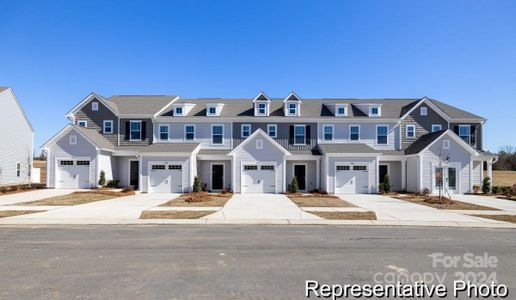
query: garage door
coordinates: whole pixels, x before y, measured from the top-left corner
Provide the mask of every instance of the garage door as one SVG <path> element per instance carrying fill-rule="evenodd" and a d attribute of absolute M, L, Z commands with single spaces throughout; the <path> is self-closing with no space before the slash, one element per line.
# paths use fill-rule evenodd
<path fill-rule="evenodd" d="M 178 164 L 173 164 L 151 163 L 150 171 L 149 174 L 150 186 L 149 193 L 178 193 L 182 192 L 182 165 Z"/>
<path fill-rule="evenodd" d="M 369 193 L 368 184 L 368 171 L 366 165 L 336 165 L 335 188 L 335 193 Z"/>
<path fill-rule="evenodd" d="M 248 164 L 243 166 L 242 181 L 242 193 L 276 193 L 276 187 L 275 183 L 276 177 L 276 169 L 274 165 L 266 164 L 258 165 L 260 164 Z"/>
<path fill-rule="evenodd" d="M 90 161 L 86 160 L 59 160 L 56 175 L 57 182 L 56 183 L 56 188 L 66 189 L 79 188 L 91 188 L 89 177 L 90 171 Z"/>

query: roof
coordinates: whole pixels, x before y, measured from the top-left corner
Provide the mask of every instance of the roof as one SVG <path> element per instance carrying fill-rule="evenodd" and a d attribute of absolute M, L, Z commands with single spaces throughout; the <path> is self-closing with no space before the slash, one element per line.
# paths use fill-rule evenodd
<path fill-rule="evenodd" d="M 205 149 L 201 149 L 198 154 L 199 155 L 228 155 L 231 150 L 223 150 Z"/>
<path fill-rule="evenodd" d="M 0 93 L 10 88 L 8 87 L 0 87 Z"/>
<path fill-rule="evenodd" d="M 133 151 L 143 153 L 159 153 L 163 152 L 180 153 L 190 153 L 194 151 L 199 145 L 199 143 L 154 143 L 154 144 L 138 146 L 122 146 L 116 147 L 116 151 Z"/>
<path fill-rule="evenodd" d="M 383 152 L 380 150 L 376 150 L 365 144 L 359 143 L 354 144 L 319 144 L 318 146 L 321 151 L 326 154 L 334 153 L 338 153 L 367 154 L 379 154 Z"/>
<path fill-rule="evenodd" d="M 121 114 L 151 114 L 153 115 L 157 113 L 175 99 L 178 97 L 176 96 L 154 95 L 119 95 L 117 96 L 113 96 L 107 99 L 106 103 L 114 110 Z"/>
<path fill-rule="evenodd" d="M 315 148 L 311 149 L 303 150 L 289 150 L 289 152 L 293 155 L 309 155 L 320 156 L 322 155 L 319 149 Z"/>
<path fill-rule="evenodd" d="M 448 115 L 453 119 L 462 119 L 460 118 L 469 119 L 480 119 L 485 120 L 485 118 L 479 116 L 468 112 L 450 105 L 444 103 L 440 101 L 434 99 L 430 99 L 431 102 L 437 106 L 444 112 Z"/>
<path fill-rule="evenodd" d="M 91 129 L 83 127 L 76 125 L 71 125 L 73 128 L 81 133 L 85 136 L 98 147 L 102 149 L 114 150 L 115 146 L 111 143 L 95 129 Z"/>
<path fill-rule="evenodd" d="M 416 154 L 422 151 L 423 150 L 434 141 L 443 135 L 446 131 L 447 130 L 440 130 L 442 131 L 438 131 L 426 134 L 422 136 L 415 141 L 408 147 L 406 148 L 405 153 L 407 155 Z"/>

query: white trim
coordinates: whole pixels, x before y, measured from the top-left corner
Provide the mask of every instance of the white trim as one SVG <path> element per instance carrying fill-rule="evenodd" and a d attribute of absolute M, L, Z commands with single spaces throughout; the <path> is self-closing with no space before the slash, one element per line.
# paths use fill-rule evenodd
<path fill-rule="evenodd" d="M 431 132 L 441 131 L 442 129 L 442 124 L 431 124 Z M 438 130 L 434 130 L 434 126 L 437 127 L 438 125 L 439 129 Z"/>
<path fill-rule="evenodd" d="M 423 103 L 425 103 L 448 122 L 450 122 L 451 118 L 450 116 L 449 116 L 443 111 L 433 103 L 432 103 L 426 96 L 419 100 L 420 101 L 399 119 L 402 120 L 404 119 L 409 115 L 418 107 Z"/>
<path fill-rule="evenodd" d="M 420 109 L 420 116 L 427 116 L 428 114 L 428 106 L 421 106 Z"/>
<path fill-rule="evenodd" d="M 92 92 L 68 112 L 64 115 L 70 118 L 72 118 L 75 113 L 80 109 L 83 107 L 93 98 L 97 99 L 100 102 L 111 111 L 114 115 L 118 116 L 118 113 L 113 110 L 107 103 L 107 100 L 103 98 L 103 97 Z"/>
<path fill-rule="evenodd" d="M 257 130 L 253 132 L 250 136 L 231 151 L 228 155 L 233 156 L 235 155 L 237 151 L 238 151 L 257 136 L 260 135 L 262 136 L 274 146 L 286 155 L 291 155 L 291 153 L 279 144 L 272 138 L 267 134 L 260 128 L 257 129 Z"/>
<path fill-rule="evenodd" d="M 253 102 L 262 101 L 266 101 L 270 102 L 271 101 L 269 97 L 262 91 L 254 98 L 253 97 Z M 262 95 L 268 100 L 259 100 L 256 98 L 258 98 Z"/>
<path fill-rule="evenodd" d="M 214 162 L 210 163 L 210 190 L 213 191 L 220 191 L 224 190 L 226 185 L 225 180 L 226 182 L 225 173 L 225 167 L 226 169 L 225 163 L 217 163 Z M 223 185 L 222 189 L 216 189 L 218 190 L 213 189 L 213 166 L 216 165 L 222 165 L 223 169 L 222 174 L 222 181 Z"/>
<path fill-rule="evenodd" d="M 170 139 L 170 124 L 168 124 L 158 123 L 158 131 L 157 129 L 158 136 L 158 140 L 161 141 L 169 141 Z M 167 129 L 167 139 L 162 139 L 161 136 L 161 129 L 162 127 L 166 127 Z"/>
<path fill-rule="evenodd" d="M 240 164 L 240 193 L 243 194 L 243 180 L 244 166 L 249 165 L 256 165 L 258 169 L 259 167 L 263 165 L 274 165 L 274 189 L 275 189 L 274 193 L 278 195 L 278 185 L 277 181 L 278 177 L 278 169 L 277 162 L 273 161 L 241 161 Z M 285 183 L 286 179 L 286 174 L 283 174 L 283 180 Z M 283 172 L 285 172 L 285 166 L 286 164 L 284 162 L 283 167 Z"/>
<path fill-rule="evenodd" d="M 305 189 L 301 190 L 300 188 L 299 191 L 304 191 L 304 192 L 308 191 L 307 175 L 308 173 L 308 164 L 306 163 L 293 163 L 292 166 L 292 177 L 296 176 L 295 175 L 295 166 L 299 165 L 300 166 L 304 166 L 305 168 Z M 286 178 L 286 173 L 285 176 Z M 299 181 L 298 182 L 299 184 Z"/>
<path fill-rule="evenodd" d="M 267 124 L 267 134 L 273 138 L 277 138 L 277 124 Z M 274 134 L 275 132 L 274 136 L 271 136 L 269 132 L 269 126 L 274 127 Z"/>
<path fill-rule="evenodd" d="M 162 108 L 156 113 L 152 116 L 155 118 L 158 116 L 169 107 L 175 103 L 173 102 L 175 102 L 181 98 L 178 96 L 177 95 L 174 99 Z"/>
<path fill-rule="evenodd" d="M 337 117 L 343 117 L 348 116 L 348 104 L 340 103 L 336 104 L 335 105 L 335 110 L 334 115 Z M 344 109 L 344 113 L 342 114 L 338 112 L 339 108 L 343 108 Z"/>
<path fill-rule="evenodd" d="M 468 144 L 452 131 L 449 129 L 445 131 L 441 135 L 419 152 L 420 153 L 428 149 L 444 136 L 446 135 L 456 142 L 463 148 L 471 154 L 475 156 L 478 156 L 479 154 L 472 146 Z"/>
<path fill-rule="evenodd" d="M 252 133 L 252 125 L 248 123 L 244 123 L 246 124 L 241 124 L 241 138 L 245 138 L 249 137 Z M 247 126 L 249 127 L 249 131 L 248 136 L 244 136 L 244 127 L 248 127 Z"/>
<path fill-rule="evenodd" d="M 368 116 L 371 117 L 381 117 L 381 105 L 369 105 Z M 373 109 L 376 108 L 377 110 L 377 114 L 373 114 Z"/>
<path fill-rule="evenodd" d="M 48 150 L 51 146 L 53 146 L 58 139 L 59 138 L 63 135 L 67 133 L 72 129 L 79 134 L 84 138 L 97 149 L 100 149 L 104 151 L 114 152 L 113 150 L 109 149 L 100 148 L 92 141 L 85 135 L 81 132 L 79 128 L 72 124 L 69 124 L 66 126 L 42 146 L 40 148 L 44 150 Z"/>
<path fill-rule="evenodd" d="M 196 124 L 184 124 L 183 129 L 184 134 L 183 135 L 183 140 L 186 141 L 196 141 Z M 187 133 L 186 128 L 188 126 L 192 126 L 194 130 L 193 135 L 193 139 L 190 139 L 192 140 L 186 138 Z M 211 140 L 211 137 L 210 138 Z"/>
<path fill-rule="evenodd" d="M 181 192 L 185 192 L 187 187 L 185 185 L 183 173 L 185 171 L 186 163 L 185 161 L 177 161 L 161 160 L 153 161 L 149 160 L 148 162 L 147 160 L 147 193 L 151 193 L 150 189 L 151 185 L 150 186 L 151 171 L 152 165 L 165 165 L 165 170 L 169 170 L 168 167 L 170 165 L 181 165 Z M 170 190 L 169 193 L 174 193 L 176 192 L 172 192 L 172 181 L 170 176 L 169 175 L 170 180 L 169 185 Z"/>
<path fill-rule="evenodd" d="M 323 124 L 322 127 L 322 141 L 327 142 L 334 142 L 335 140 L 335 126 L 332 124 Z M 325 131 L 325 127 L 331 127 L 331 138 L 330 140 L 326 140 L 325 136 L 326 132 Z"/>
<path fill-rule="evenodd" d="M 286 102 L 294 102 L 292 101 L 302 102 L 300 97 L 293 91 L 283 100 L 284 104 Z M 287 100 L 292 96 L 293 96 L 298 100 Z"/>
<path fill-rule="evenodd" d="M 211 146 L 215 146 L 224 145 L 224 136 L 225 128 L 224 124 L 211 124 L 210 144 Z M 222 140 L 220 144 L 218 143 L 213 143 L 213 128 L 216 126 L 220 126 L 222 127 L 222 131 L 221 136 L 222 134 Z"/>
<path fill-rule="evenodd" d="M 143 135 L 142 120 L 129 120 L 129 141 L 142 141 L 143 139 L 142 140 Z M 133 132 L 131 124 L 133 123 L 139 123 L 140 125 L 140 131 L 139 129 L 140 134 L 140 138 L 138 139 L 132 139 L 132 132 Z"/>
<path fill-rule="evenodd" d="M 349 133 L 348 140 L 350 142 L 360 142 L 361 138 L 361 126 L 358 124 L 350 124 L 348 128 Z M 351 127 L 358 127 L 358 140 L 352 140 L 351 137 Z"/>
<path fill-rule="evenodd" d="M 405 138 L 408 139 L 415 139 L 416 137 L 416 125 L 412 124 L 406 124 L 405 127 Z M 413 129 L 412 134 L 413 132 L 413 136 L 409 136 L 409 131 L 408 129 L 409 127 Z"/>
<path fill-rule="evenodd" d="M 98 111 L 99 109 L 99 102 L 97 101 L 92 101 L 91 104 L 91 110 L 94 111 Z"/>
<path fill-rule="evenodd" d="M 298 101 L 288 100 L 290 101 L 285 102 L 286 107 L 285 108 L 285 116 L 300 116 L 300 102 Z M 290 105 L 294 105 L 296 107 L 292 108 L 296 111 L 293 113 L 291 113 L 291 109 Z"/>
<path fill-rule="evenodd" d="M 307 126 L 309 125 L 303 124 L 295 124 L 294 127 L 294 146 L 302 146 L 307 144 Z M 302 143 L 297 143 L 296 138 L 297 134 L 296 133 L 296 128 L 298 127 L 303 127 L 304 129 L 304 142 Z"/>
<path fill-rule="evenodd" d="M 77 135 L 69 135 L 69 144 L 72 145 L 77 145 Z"/>
<path fill-rule="evenodd" d="M 377 124 L 375 127 L 375 145 L 378 146 L 388 146 L 389 144 L 389 125 L 387 124 Z M 383 144 L 378 143 L 378 128 L 381 127 L 387 127 L 386 139 L 386 143 L 385 144 L 381 143 Z"/>
<path fill-rule="evenodd" d="M 87 120 L 77 120 L 77 125 L 81 127 L 87 128 L 88 122 Z M 80 124 L 83 123 L 84 125 L 84 126 Z"/>
<path fill-rule="evenodd" d="M 102 130 L 103 134 L 113 134 L 114 130 L 114 124 L 113 120 L 103 120 L 103 126 Z M 106 123 L 111 123 L 111 131 L 109 132 L 105 130 L 106 128 Z"/>

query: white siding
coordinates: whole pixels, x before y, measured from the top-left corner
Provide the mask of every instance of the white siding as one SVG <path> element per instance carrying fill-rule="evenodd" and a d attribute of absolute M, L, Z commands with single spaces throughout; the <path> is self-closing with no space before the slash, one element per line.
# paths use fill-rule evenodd
<path fill-rule="evenodd" d="M 312 160 L 309 160 L 305 161 L 287 161 L 286 168 L 286 180 L 287 186 L 291 183 L 294 173 L 294 165 L 298 164 L 302 164 L 306 165 L 306 189 L 307 191 L 311 191 L 317 188 L 316 177 L 316 161 Z"/>
<path fill-rule="evenodd" d="M 481 164 L 483 162 L 478 161 L 474 161 L 473 164 L 473 174 L 472 183 L 473 185 L 476 184 L 480 186 L 482 186 L 483 174 L 482 175 Z"/>
<path fill-rule="evenodd" d="M 14 95 L 10 89 L 8 89 L 0 93 L 0 105 L 2 109 L 0 111 L 0 128 L 3 128 L 0 132 L 0 185 L 7 184 L 13 184 L 28 183 L 29 179 L 29 166 L 32 165 L 34 134 L 21 109 Z M 21 165 L 21 170 L 20 175 L 18 178 L 16 167 L 18 161 Z"/>
<path fill-rule="evenodd" d="M 371 193 L 378 192 L 378 188 L 376 180 L 377 169 L 376 166 L 376 158 L 359 158 L 359 159 L 344 157 L 330 157 L 328 167 L 328 173 L 327 190 L 330 194 L 335 192 L 335 169 L 337 163 L 348 163 L 356 165 L 366 165 L 368 170 L 368 185 Z"/>
<path fill-rule="evenodd" d="M 129 186 L 129 160 L 136 160 L 138 159 L 134 156 L 125 156 L 121 157 L 114 157 L 114 159 L 112 163 L 115 167 L 114 168 L 114 177 L 119 180 L 119 185 L 123 187 Z"/>
<path fill-rule="evenodd" d="M 102 151 L 99 157 L 99 161 L 98 178 L 100 178 L 100 172 L 103 170 L 105 173 L 106 183 L 109 181 L 114 179 L 114 174 L 115 174 L 114 169 L 116 166 L 116 161 L 114 161 L 114 159 L 111 155 L 111 153 Z"/>
<path fill-rule="evenodd" d="M 399 161 L 380 161 L 379 165 L 387 165 L 388 167 L 388 175 L 389 175 L 393 191 L 401 191 L 401 162 Z"/>
<path fill-rule="evenodd" d="M 406 168 L 407 172 L 406 173 L 407 187 L 407 191 L 412 192 L 419 192 L 419 162 L 417 157 L 409 157 L 408 159 L 407 157 Z"/>

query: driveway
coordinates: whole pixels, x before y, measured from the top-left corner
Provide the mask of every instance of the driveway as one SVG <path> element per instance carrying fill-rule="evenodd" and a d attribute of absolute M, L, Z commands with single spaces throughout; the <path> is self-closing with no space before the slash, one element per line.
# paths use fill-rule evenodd
<path fill-rule="evenodd" d="M 392 198 L 387 196 L 371 194 L 346 194 L 344 195 L 337 195 L 342 199 L 360 207 L 362 207 L 375 212 L 378 220 L 393 221 L 416 221 L 439 222 L 486 222 L 493 223 L 493 220 L 474 217 L 437 209 L 430 207 Z"/>
<path fill-rule="evenodd" d="M 108 223 L 116 223 L 120 221 L 129 219 L 134 220 L 138 219 L 142 211 L 159 205 L 175 198 L 180 194 L 138 194 L 131 196 L 123 197 L 107 200 L 93 202 L 79 205 L 63 207 L 49 211 L 19 216 L 3 219 L 9 222 L 7 219 L 21 219 L 30 223 L 32 222 L 37 223 L 41 221 L 51 221 L 57 223 L 79 224 Z M 2 223 L 2 219 L 0 219 L 0 224 Z"/>
<path fill-rule="evenodd" d="M 322 219 L 314 215 L 307 213 L 302 210 L 285 196 L 281 194 L 235 194 L 220 211 L 206 217 L 208 219 L 267 219 L 271 220 L 290 219 L 304 220 L 313 219 Z"/>
<path fill-rule="evenodd" d="M 489 196 L 473 195 L 453 195 L 452 198 L 456 200 L 473 204 L 487 206 L 514 213 L 516 213 L 516 201 L 506 200 L 502 199 L 498 199 L 494 197 Z"/>
<path fill-rule="evenodd" d="M 78 191 L 83 191 L 78 189 L 39 189 L 41 190 L 30 191 L 0 196 L 0 205 L 9 205 L 23 202 L 34 201 L 57 196 L 66 195 Z"/>

